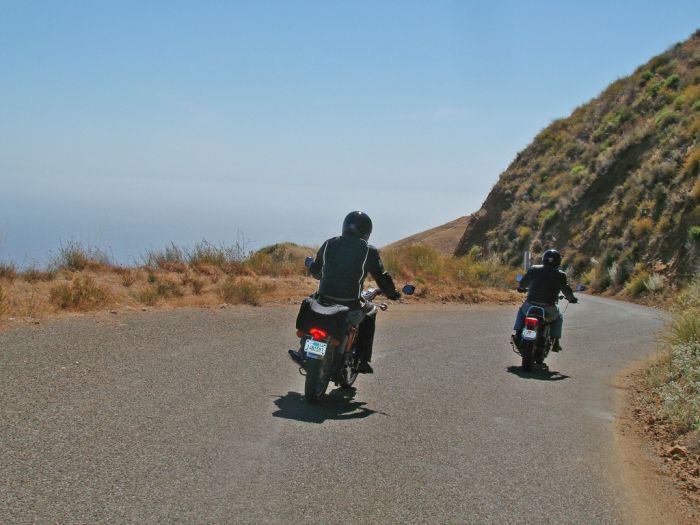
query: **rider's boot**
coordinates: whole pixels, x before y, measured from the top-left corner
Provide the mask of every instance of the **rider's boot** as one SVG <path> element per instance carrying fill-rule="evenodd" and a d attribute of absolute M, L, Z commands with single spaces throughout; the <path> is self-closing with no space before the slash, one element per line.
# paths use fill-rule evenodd
<path fill-rule="evenodd" d="M 562 349 L 558 338 L 556 339 L 554 339 L 551 351 L 554 352 L 560 352 Z"/>
<path fill-rule="evenodd" d="M 358 366 L 358 373 L 368 374 L 372 374 L 374 372 L 373 369 L 370 364 L 366 361 L 361 361 Z"/>

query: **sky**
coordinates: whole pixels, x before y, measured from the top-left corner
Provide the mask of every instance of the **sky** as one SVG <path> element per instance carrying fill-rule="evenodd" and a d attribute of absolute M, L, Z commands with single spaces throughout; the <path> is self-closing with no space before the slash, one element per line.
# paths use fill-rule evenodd
<path fill-rule="evenodd" d="M 357 209 L 368 212 L 374 221 L 373 243 L 379 246 L 476 211 L 503 170 L 543 127 L 599 94 L 610 83 L 700 29 L 700 2 L 694 1 L 354 1 L 125 1 L 117 2 L 0 0 L 0 259 L 26 266 L 41 261 L 70 240 L 96 245 L 124 264 L 171 242 L 187 246 L 205 238 L 218 244 L 242 240 L 252 249 L 284 240 L 313 246 L 338 233 L 345 213 Z"/>

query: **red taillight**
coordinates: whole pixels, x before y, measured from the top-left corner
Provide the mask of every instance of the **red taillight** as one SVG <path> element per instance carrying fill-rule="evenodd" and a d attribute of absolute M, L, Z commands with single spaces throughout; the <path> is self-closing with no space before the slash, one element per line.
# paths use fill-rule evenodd
<path fill-rule="evenodd" d="M 314 340 L 319 341 L 324 339 L 327 338 L 327 332 L 321 329 L 315 328 L 310 328 L 309 333 L 312 337 Z"/>
<path fill-rule="evenodd" d="M 535 330 L 539 321 L 535 318 L 531 317 L 526 317 L 525 321 L 525 325 L 528 330 Z"/>

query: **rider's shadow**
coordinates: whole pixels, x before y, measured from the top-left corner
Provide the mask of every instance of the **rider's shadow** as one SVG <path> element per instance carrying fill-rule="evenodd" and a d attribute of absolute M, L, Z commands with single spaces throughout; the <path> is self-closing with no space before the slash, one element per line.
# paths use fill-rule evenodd
<path fill-rule="evenodd" d="M 286 395 L 277 397 L 274 402 L 278 409 L 272 415 L 276 417 L 311 423 L 321 424 L 327 420 L 344 420 L 365 418 L 375 414 L 389 415 L 365 407 L 365 402 L 354 401 L 355 389 L 342 389 L 338 388 L 323 398 L 319 404 L 311 405 L 307 402 L 302 394 L 290 391 Z"/>
<path fill-rule="evenodd" d="M 520 366 L 509 366 L 506 370 L 511 373 L 525 379 L 531 379 L 545 381 L 558 381 L 566 379 L 570 377 L 559 372 L 546 369 L 542 370 L 524 371 Z"/>

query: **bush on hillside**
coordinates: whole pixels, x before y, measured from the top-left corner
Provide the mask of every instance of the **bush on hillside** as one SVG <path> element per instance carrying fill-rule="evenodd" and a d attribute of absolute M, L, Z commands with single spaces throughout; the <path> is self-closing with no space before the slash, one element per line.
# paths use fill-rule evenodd
<path fill-rule="evenodd" d="M 700 243 L 700 226 L 694 226 L 689 229 L 689 237 L 693 243 Z"/>
<path fill-rule="evenodd" d="M 61 309 L 86 310 L 94 309 L 107 303 L 110 298 L 109 292 L 104 288 L 99 285 L 89 276 L 76 277 L 72 282 L 59 284 L 51 288 L 49 292 L 49 301 Z"/>
<path fill-rule="evenodd" d="M 305 275 L 305 270 L 304 261 L 307 256 L 312 256 L 316 255 L 307 248 L 290 243 L 277 244 L 263 248 L 252 254 L 246 261 L 246 265 L 254 272 L 260 275 L 278 276 Z"/>
<path fill-rule="evenodd" d="M 54 271 L 62 269 L 75 272 L 82 271 L 86 269 L 93 269 L 107 267 L 112 265 L 110 256 L 95 246 L 91 245 L 86 245 L 77 241 L 71 241 L 64 245 L 60 246 L 57 254 L 50 257 L 49 268 Z"/>
<path fill-rule="evenodd" d="M 625 290 L 630 296 L 636 297 L 647 291 L 646 285 L 647 281 L 651 276 L 649 272 L 643 269 L 637 269 L 633 274 L 625 288 Z"/>
<path fill-rule="evenodd" d="M 654 229 L 654 223 L 652 219 L 648 217 L 644 217 L 636 219 L 632 222 L 632 231 L 635 237 L 640 238 L 645 236 Z"/>
<path fill-rule="evenodd" d="M 246 304 L 254 306 L 260 306 L 263 293 L 272 291 L 274 285 L 270 283 L 261 285 L 252 279 L 248 278 L 234 278 L 230 277 L 219 287 L 219 295 L 226 303 L 233 304 Z"/>

